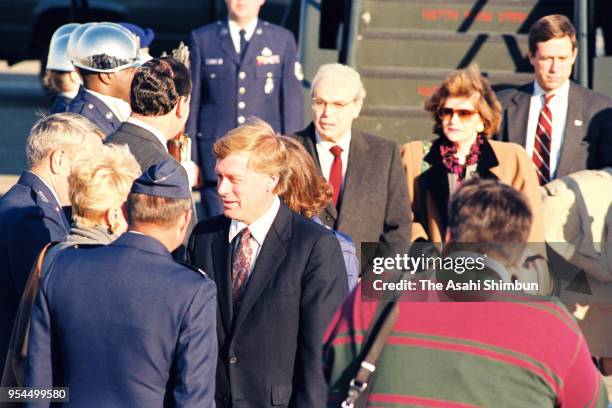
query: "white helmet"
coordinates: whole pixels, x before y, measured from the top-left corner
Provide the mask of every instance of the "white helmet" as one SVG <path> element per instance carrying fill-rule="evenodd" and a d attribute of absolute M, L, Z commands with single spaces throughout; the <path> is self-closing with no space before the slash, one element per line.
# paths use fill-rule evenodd
<path fill-rule="evenodd" d="M 51 47 L 56 39 L 63 35 L 68 35 L 72 33 L 80 24 L 78 23 L 69 23 L 61 26 L 56 29 L 51 38 L 50 43 L 50 47 Z"/>
<path fill-rule="evenodd" d="M 79 38 L 76 47 L 73 63 L 76 67 L 95 72 L 116 72 L 127 68 L 139 66 L 140 62 L 138 58 L 138 45 L 133 35 L 126 29 L 114 23 L 98 23 L 86 29 Z"/>
<path fill-rule="evenodd" d="M 87 23 L 81 24 L 77 27 L 70 33 L 70 37 L 68 42 L 67 51 L 67 57 L 71 62 L 75 60 L 76 56 L 76 47 L 79 39 L 82 34 L 90 27 L 96 24 L 98 24 L 89 22 L 91 23 Z"/>
<path fill-rule="evenodd" d="M 75 71 L 75 69 L 67 55 L 67 50 L 70 34 L 65 34 L 57 37 L 51 42 L 48 55 L 46 69 L 68 72 Z"/>

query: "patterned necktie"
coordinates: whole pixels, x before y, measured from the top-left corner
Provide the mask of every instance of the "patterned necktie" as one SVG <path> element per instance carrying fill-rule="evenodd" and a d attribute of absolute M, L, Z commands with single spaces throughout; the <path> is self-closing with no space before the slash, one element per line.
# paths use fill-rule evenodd
<path fill-rule="evenodd" d="M 243 28 L 239 31 L 240 39 L 240 61 L 242 62 L 243 59 L 246 52 L 247 45 L 248 43 L 246 39 L 246 32 Z"/>
<path fill-rule="evenodd" d="M 340 195 L 342 184 L 342 157 L 341 159 L 342 148 L 336 145 L 335 145 L 330 148 L 330 152 L 334 155 L 334 159 L 331 166 L 328 180 L 331 185 L 333 189 L 333 194 L 332 198 L 334 206 L 338 207 L 337 206 L 338 200 Z"/>
<path fill-rule="evenodd" d="M 241 295 L 244 289 L 244 285 L 250 273 L 253 257 L 252 237 L 248 228 L 244 228 L 239 234 L 240 239 L 235 252 L 232 264 L 232 301 L 235 302 L 237 298 Z"/>
<path fill-rule="evenodd" d="M 538 119 L 538 123 L 536 131 L 532 159 L 535 165 L 540 185 L 543 185 L 550 181 L 551 174 L 550 171 L 550 156 L 552 133 L 552 114 L 548 104 L 554 95 L 554 94 L 545 95 L 545 102 Z"/>

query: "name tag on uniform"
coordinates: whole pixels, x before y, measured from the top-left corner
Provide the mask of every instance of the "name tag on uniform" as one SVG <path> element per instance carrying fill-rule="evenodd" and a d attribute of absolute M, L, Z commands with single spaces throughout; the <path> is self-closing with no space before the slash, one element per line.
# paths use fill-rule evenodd
<path fill-rule="evenodd" d="M 266 56 L 261 55 L 256 57 L 256 65 L 260 65 L 259 66 L 263 65 L 280 64 L 280 55 L 276 55 Z"/>
<path fill-rule="evenodd" d="M 205 65 L 223 65 L 223 59 L 221 58 L 206 58 L 205 61 Z"/>

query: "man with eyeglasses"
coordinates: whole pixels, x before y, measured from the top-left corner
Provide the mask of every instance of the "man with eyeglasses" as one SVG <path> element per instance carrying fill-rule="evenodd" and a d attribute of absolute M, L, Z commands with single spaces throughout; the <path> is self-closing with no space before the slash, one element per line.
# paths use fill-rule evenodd
<path fill-rule="evenodd" d="M 333 188 L 333 202 L 327 205 L 320 217 L 324 224 L 351 236 L 355 242 L 359 257 L 361 242 L 384 242 L 409 243 L 411 238 L 411 212 L 406 180 L 402 169 L 399 147 L 394 142 L 358 130 L 352 127 L 353 122 L 359 115 L 366 93 L 358 73 L 350 67 L 339 64 L 328 64 L 320 67 L 312 82 L 311 90 L 312 102 L 312 123 L 305 129 L 295 135 L 317 162 L 321 171 Z"/>

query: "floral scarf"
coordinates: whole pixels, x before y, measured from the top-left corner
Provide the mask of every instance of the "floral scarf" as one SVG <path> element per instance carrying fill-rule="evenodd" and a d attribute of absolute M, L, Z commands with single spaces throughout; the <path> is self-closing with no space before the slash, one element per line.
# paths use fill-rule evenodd
<path fill-rule="evenodd" d="M 450 173 L 454 174 L 461 180 L 465 178 L 466 172 L 466 168 L 477 163 L 480 153 L 480 147 L 484 141 L 482 136 L 478 135 L 474 143 L 471 145 L 470 150 L 466 158 L 465 164 L 460 164 L 458 159 L 456 156 L 457 146 L 444 137 L 439 147 L 443 163 Z"/>

